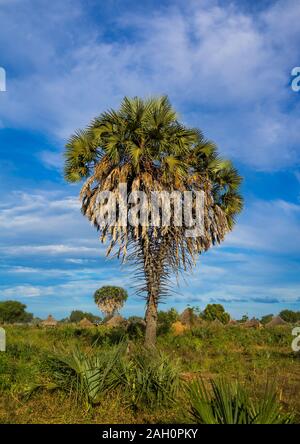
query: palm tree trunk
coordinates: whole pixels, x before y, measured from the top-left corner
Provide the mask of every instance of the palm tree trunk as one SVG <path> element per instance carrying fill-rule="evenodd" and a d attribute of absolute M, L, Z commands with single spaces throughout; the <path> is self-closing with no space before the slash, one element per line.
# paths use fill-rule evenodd
<path fill-rule="evenodd" d="M 151 347 L 155 346 L 156 342 L 157 330 L 157 304 L 154 297 L 150 296 L 147 301 L 147 306 L 145 318 L 146 322 L 145 341 L 145 346 L 147 347 Z"/>
<path fill-rule="evenodd" d="M 161 276 L 161 267 L 159 255 L 156 254 L 154 249 L 148 246 L 148 249 L 143 248 L 144 270 L 146 285 L 147 292 L 146 307 L 145 322 L 146 320 L 145 342 L 145 346 L 150 347 L 155 346 L 156 342 L 157 327 L 158 307 L 158 302 L 160 290 Z"/>

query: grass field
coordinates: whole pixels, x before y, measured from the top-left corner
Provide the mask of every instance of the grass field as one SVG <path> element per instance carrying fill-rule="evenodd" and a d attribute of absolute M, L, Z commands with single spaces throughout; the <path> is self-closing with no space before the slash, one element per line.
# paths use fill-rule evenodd
<path fill-rule="evenodd" d="M 204 382 L 221 377 L 231 381 L 239 381 L 245 385 L 254 399 L 261 397 L 267 383 L 274 385 L 283 411 L 295 413 L 294 422 L 300 423 L 300 358 L 291 350 L 291 328 L 286 326 L 269 329 L 247 329 L 237 326 L 216 327 L 210 326 L 196 327 L 179 336 L 169 333 L 158 336 L 158 350 L 161 366 L 150 372 L 143 362 L 142 338 L 136 332 L 130 336 L 121 328 L 108 328 L 101 326 L 93 328 L 82 329 L 72 326 L 61 326 L 51 329 L 44 329 L 36 327 L 6 326 L 7 352 L 0 352 L 0 423 L 175 423 L 193 421 L 186 415 L 190 408 L 187 388 L 192 381 L 201 376 Z M 118 350 L 122 357 L 112 365 L 107 374 L 108 383 L 104 380 L 101 394 L 91 402 L 68 383 L 68 371 L 54 356 L 66 357 L 74 350 L 81 355 L 100 360 Z M 164 398 L 163 392 L 149 382 L 163 377 L 161 384 L 169 384 L 168 390 L 175 390 L 171 397 Z M 121 376 L 116 384 L 110 376 L 117 366 Z M 141 392 L 147 384 L 145 398 L 139 398 Z M 109 368 L 108 359 L 104 365 Z"/>

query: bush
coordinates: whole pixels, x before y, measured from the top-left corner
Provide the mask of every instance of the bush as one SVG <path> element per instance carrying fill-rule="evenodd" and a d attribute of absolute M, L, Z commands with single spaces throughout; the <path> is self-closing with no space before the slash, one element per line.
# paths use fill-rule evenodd
<path fill-rule="evenodd" d="M 152 351 L 141 349 L 137 349 L 131 359 L 130 364 L 127 368 L 126 377 L 126 387 L 127 401 L 136 408 L 141 407 L 161 408 L 169 405 L 174 402 L 178 394 L 182 382 L 180 378 L 180 367 L 178 361 L 172 361 L 168 355 Z"/>
<path fill-rule="evenodd" d="M 171 309 L 165 312 L 166 311 L 159 311 L 158 314 L 158 332 L 157 330 L 158 335 L 161 335 L 169 333 L 171 331 L 171 327 L 173 323 L 179 319 L 179 315 L 175 308 L 171 308 Z"/>
<path fill-rule="evenodd" d="M 78 400 L 83 400 L 90 404 L 95 404 L 99 403 L 102 396 L 106 393 L 116 388 L 121 383 L 118 370 L 120 357 L 124 346 L 123 344 L 107 353 L 85 354 L 78 348 L 74 349 L 71 353 L 67 354 L 62 352 L 47 359 L 44 364 L 44 368 L 51 376 L 58 388 L 69 393 L 73 393 Z"/>
<path fill-rule="evenodd" d="M 267 386 L 263 396 L 260 400 L 253 402 L 248 393 L 241 384 L 228 382 L 221 379 L 216 381 L 210 380 L 211 392 L 207 390 L 203 382 L 198 380 L 191 384 L 189 388 L 189 397 L 191 406 L 189 411 L 191 419 L 198 424 L 286 424 L 292 422 L 294 416 L 290 414 L 284 414 L 278 401 L 275 390 Z"/>
<path fill-rule="evenodd" d="M 136 317 L 137 318 L 133 317 L 128 319 L 129 322 L 126 330 L 128 335 L 129 339 L 139 339 L 144 338 L 145 330 L 145 324 L 143 320 L 143 319 Z"/>
<path fill-rule="evenodd" d="M 70 315 L 69 320 L 71 322 L 79 323 L 81 320 L 85 318 L 94 323 L 95 322 L 100 323 L 101 321 L 101 317 L 100 317 L 88 312 L 84 312 L 79 310 L 73 310 Z"/>
<path fill-rule="evenodd" d="M 204 310 L 201 316 L 204 320 L 211 321 L 218 320 L 224 324 L 228 323 L 230 319 L 230 315 L 226 312 L 225 311 L 224 307 L 220 304 L 208 304 Z"/>
<path fill-rule="evenodd" d="M 43 371 L 49 375 L 57 388 L 75 396 L 78 401 L 84 401 L 89 405 L 98 404 L 104 395 L 120 388 L 120 394 L 124 397 L 127 404 L 134 408 L 145 407 L 157 408 L 168 405 L 175 400 L 181 383 L 180 378 L 180 369 L 177 362 L 172 362 L 168 356 L 140 348 L 136 349 L 130 357 L 125 354 L 127 347 L 125 342 L 110 350 L 101 353 L 93 349 L 92 353 L 86 355 L 78 347 L 70 353 L 61 352 L 46 359 L 43 364 Z"/>

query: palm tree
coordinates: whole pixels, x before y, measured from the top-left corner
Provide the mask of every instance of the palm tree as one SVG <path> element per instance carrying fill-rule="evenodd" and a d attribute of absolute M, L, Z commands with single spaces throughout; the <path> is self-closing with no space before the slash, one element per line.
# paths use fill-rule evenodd
<path fill-rule="evenodd" d="M 122 308 L 128 297 L 127 291 L 120 287 L 114 286 L 103 286 L 95 291 L 94 295 L 94 299 L 96 303 L 99 308 L 106 316 L 111 317 L 113 316 Z"/>
<path fill-rule="evenodd" d="M 230 161 L 219 158 L 216 147 L 213 143 L 205 139 L 200 130 L 188 128 L 179 122 L 178 118 L 167 97 L 152 98 L 145 100 L 138 98 L 130 99 L 125 97 L 119 109 L 105 112 L 93 121 L 87 128 L 72 135 L 66 146 L 65 176 L 67 181 L 76 182 L 85 179 L 80 195 L 83 212 L 101 233 L 100 241 L 109 241 L 107 256 L 114 250 L 119 258 L 131 260 L 136 267 L 140 291 L 146 299 L 146 325 L 145 344 L 155 345 L 158 303 L 169 291 L 169 278 L 171 273 L 189 269 L 194 265 L 197 255 L 209 249 L 211 245 L 222 241 L 226 233 L 233 228 L 236 214 L 242 210 L 242 199 L 239 193 L 241 178 Z M 141 225 L 132 227 L 131 223 L 99 224 L 99 196 L 102 191 L 110 191 L 118 196 L 120 183 L 126 183 L 128 196 L 134 190 L 142 190 L 150 200 L 153 191 L 204 191 L 205 204 L 203 231 L 198 237 L 186 237 L 184 227 L 177 226 L 173 223 L 163 227 Z"/>

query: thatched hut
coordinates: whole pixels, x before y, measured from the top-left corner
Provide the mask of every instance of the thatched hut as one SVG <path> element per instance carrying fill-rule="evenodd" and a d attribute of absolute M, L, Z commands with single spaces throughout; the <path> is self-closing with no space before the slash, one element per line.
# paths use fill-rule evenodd
<path fill-rule="evenodd" d="M 253 319 L 247 321 L 241 324 L 241 326 L 248 328 L 254 328 L 258 329 L 262 327 L 262 325 L 257 319 L 253 318 Z"/>
<path fill-rule="evenodd" d="M 283 325 L 287 325 L 289 324 L 285 321 L 279 316 L 274 316 L 271 321 L 266 324 L 265 327 L 274 327 Z"/>
<path fill-rule="evenodd" d="M 176 336 L 178 336 L 184 333 L 187 329 L 188 328 L 186 324 L 185 326 L 181 321 L 176 321 L 171 325 L 171 329 L 172 333 Z"/>
<path fill-rule="evenodd" d="M 109 327 L 115 327 L 126 326 L 127 324 L 127 323 L 126 319 L 119 315 L 115 315 L 106 322 L 105 325 Z"/>
<path fill-rule="evenodd" d="M 57 324 L 58 322 L 54 319 L 52 315 L 50 314 L 47 318 L 47 319 L 41 322 L 41 325 L 44 327 L 53 327 L 57 326 Z"/>
<path fill-rule="evenodd" d="M 86 318 L 84 318 L 79 322 L 79 326 L 85 328 L 93 327 L 94 325 L 91 321 Z"/>
<path fill-rule="evenodd" d="M 227 325 L 233 326 L 237 326 L 238 324 L 238 322 L 236 320 L 232 319 L 230 319 Z"/>
<path fill-rule="evenodd" d="M 189 307 L 185 309 L 179 317 L 180 322 L 187 327 L 191 327 L 192 326 L 196 323 L 197 317 L 192 308 Z"/>

